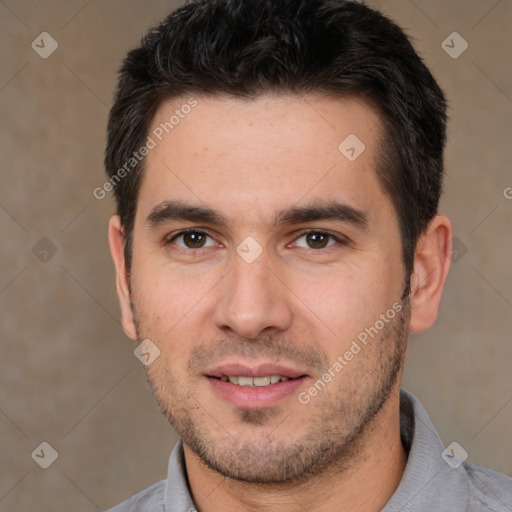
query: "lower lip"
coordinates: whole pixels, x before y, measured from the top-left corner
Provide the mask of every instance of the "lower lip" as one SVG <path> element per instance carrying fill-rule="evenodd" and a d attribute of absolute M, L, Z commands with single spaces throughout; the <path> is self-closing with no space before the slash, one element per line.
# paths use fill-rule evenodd
<path fill-rule="evenodd" d="M 241 386 L 212 377 L 208 377 L 209 383 L 218 394 L 227 401 L 236 407 L 246 409 L 261 409 L 274 407 L 283 399 L 289 396 L 298 390 L 305 382 L 308 377 L 301 377 L 296 379 L 292 379 L 263 387 L 247 387 Z"/>

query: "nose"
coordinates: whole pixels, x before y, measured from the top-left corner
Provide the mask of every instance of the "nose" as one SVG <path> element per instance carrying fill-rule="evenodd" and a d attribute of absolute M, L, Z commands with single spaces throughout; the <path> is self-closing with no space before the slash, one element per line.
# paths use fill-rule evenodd
<path fill-rule="evenodd" d="M 214 319 L 216 327 L 227 333 L 234 334 L 249 340 L 255 340 L 264 333 L 277 332 L 283 332 L 291 326 L 293 315 L 290 299 L 290 292 L 281 279 L 277 278 L 278 273 L 275 268 L 270 268 L 268 255 L 265 250 L 253 263 L 248 263 L 238 255 L 234 256 L 233 268 L 222 281 L 221 287 L 218 291 L 218 298 L 214 313 Z"/>

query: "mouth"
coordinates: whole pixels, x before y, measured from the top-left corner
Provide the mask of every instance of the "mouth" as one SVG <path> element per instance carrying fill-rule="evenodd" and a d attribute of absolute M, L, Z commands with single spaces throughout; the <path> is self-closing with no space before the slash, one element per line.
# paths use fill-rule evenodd
<path fill-rule="evenodd" d="M 307 373 L 295 368 L 272 364 L 261 364 L 254 366 L 238 364 L 219 366 L 208 371 L 205 376 L 216 396 L 238 408 L 251 409 L 261 409 L 274 407 L 281 401 L 295 392 L 310 378 Z"/>
<path fill-rule="evenodd" d="M 244 387 L 265 387 L 290 380 L 287 376 L 268 376 L 256 377 L 232 376 L 228 376 L 224 375 L 219 378 L 224 382 L 229 382 L 232 384 Z"/>

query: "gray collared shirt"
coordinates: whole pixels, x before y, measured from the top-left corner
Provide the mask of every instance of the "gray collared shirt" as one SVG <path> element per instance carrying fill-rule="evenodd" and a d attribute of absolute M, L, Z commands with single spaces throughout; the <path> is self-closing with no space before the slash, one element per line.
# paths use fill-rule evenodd
<path fill-rule="evenodd" d="M 412 394 L 402 390 L 401 395 L 400 416 L 402 441 L 409 454 L 406 468 L 399 486 L 385 507 L 382 512 L 512 512 L 512 479 L 499 473 L 461 461 L 456 458 L 458 448 L 450 448 L 443 454 L 444 446 L 420 401 Z M 153 485 L 107 512 L 197 512 L 189 492 L 183 456 L 183 448 L 180 440 L 175 447 L 170 456 L 167 479 Z"/>

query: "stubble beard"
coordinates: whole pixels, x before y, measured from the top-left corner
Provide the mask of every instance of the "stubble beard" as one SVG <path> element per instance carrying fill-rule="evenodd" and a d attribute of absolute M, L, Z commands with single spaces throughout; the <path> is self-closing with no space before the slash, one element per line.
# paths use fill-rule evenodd
<path fill-rule="evenodd" d="M 146 367 L 148 383 L 162 412 L 174 427 L 186 445 L 195 453 L 205 466 L 223 476 L 236 481 L 283 487 L 294 485 L 331 470 L 343 472 L 354 462 L 364 446 L 365 434 L 370 431 L 374 421 L 396 388 L 405 357 L 410 313 L 409 301 L 407 296 L 402 302 L 403 308 L 361 352 L 310 403 L 298 407 L 312 407 L 307 421 L 301 424 L 299 433 L 286 430 L 287 420 L 293 422 L 294 413 L 280 408 L 263 410 L 237 410 L 242 427 L 237 432 L 244 432 L 243 424 L 248 426 L 243 434 L 232 434 L 222 424 L 222 418 L 212 417 L 207 404 L 201 404 L 194 396 L 194 385 L 178 382 L 167 368 L 159 367 Z M 332 364 L 316 351 L 297 350 L 295 345 L 281 339 L 264 338 L 259 342 L 240 342 L 228 339 L 222 344 L 221 353 L 251 357 L 268 357 L 274 360 L 285 357 L 289 360 L 305 362 L 318 369 L 323 365 L 323 371 Z M 206 346 L 196 348 L 191 354 L 188 371 L 200 367 L 213 354 Z M 282 418 L 275 427 L 274 417 Z M 215 357 L 220 352 L 214 349 Z"/>

